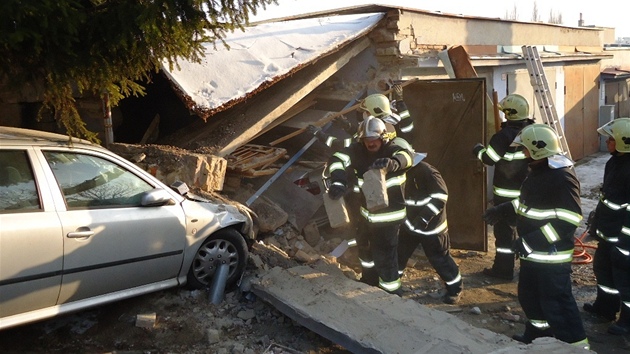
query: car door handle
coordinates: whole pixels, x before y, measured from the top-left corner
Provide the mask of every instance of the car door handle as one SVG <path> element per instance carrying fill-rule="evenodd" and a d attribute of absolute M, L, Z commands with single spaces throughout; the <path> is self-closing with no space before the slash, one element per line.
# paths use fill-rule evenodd
<path fill-rule="evenodd" d="M 94 235 L 94 231 L 90 230 L 85 230 L 87 231 L 80 231 L 70 232 L 67 234 L 67 238 L 87 238 L 93 235 Z"/>

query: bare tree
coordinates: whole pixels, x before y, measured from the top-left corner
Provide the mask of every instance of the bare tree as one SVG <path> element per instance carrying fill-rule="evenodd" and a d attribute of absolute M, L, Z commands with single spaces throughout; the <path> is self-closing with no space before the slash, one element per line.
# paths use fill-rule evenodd
<path fill-rule="evenodd" d="M 537 4 L 537 3 L 535 0 L 533 4 L 532 16 L 531 21 L 534 22 L 541 22 L 541 19 Z"/>
<path fill-rule="evenodd" d="M 558 12 L 556 13 L 552 8 L 550 11 L 549 18 L 548 22 L 554 24 L 561 24 L 563 23 L 562 18 L 562 14 Z"/>
<path fill-rule="evenodd" d="M 506 20 L 518 20 L 518 16 L 517 5 L 515 4 L 514 3 L 512 11 L 510 13 L 507 9 L 504 18 Z"/>

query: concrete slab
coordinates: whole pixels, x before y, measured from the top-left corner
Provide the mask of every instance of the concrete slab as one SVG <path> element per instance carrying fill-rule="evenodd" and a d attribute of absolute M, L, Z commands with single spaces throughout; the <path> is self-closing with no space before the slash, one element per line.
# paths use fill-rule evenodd
<path fill-rule="evenodd" d="M 521 344 L 506 336 L 472 326 L 454 316 L 387 293 L 380 289 L 346 278 L 337 266 L 322 259 L 314 264 L 286 269 L 276 267 L 263 273 L 252 285 L 252 291 L 259 297 L 273 305 L 286 315 L 307 328 L 355 353 L 534 353 L 538 352 L 569 353 L 589 352 L 550 338 L 529 345 Z"/>

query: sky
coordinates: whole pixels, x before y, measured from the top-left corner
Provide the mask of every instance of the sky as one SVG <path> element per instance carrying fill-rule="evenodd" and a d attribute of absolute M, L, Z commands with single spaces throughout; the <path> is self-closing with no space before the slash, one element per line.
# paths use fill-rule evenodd
<path fill-rule="evenodd" d="M 513 13 L 516 5 L 517 19 L 521 21 L 531 21 L 534 2 L 536 4 L 541 20 L 547 23 L 551 11 L 562 15 L 563 25 L 570 26 L 577 26 L 581 12 L 585 26 L 614 27 L 616 37 L 630 37 L 630 21 L 628 15 L 628 5 L 622 5 L 626 1 L 620 0 L 587 0 L 583 1 L 569 0 L 521 0 L 517 1 L 493 0 L 379 0 L 278 0 L 279 6 L 270 6 L 267 11 L 259 14 L 250 20 L 254 21 L 294 14 L 321 10 L 329 8 L 346 7 L 359 4 L 374 4 L 395 5 L 432 11 L 466 15 L 499 18 L 505 18 L 506 14 Z"/>

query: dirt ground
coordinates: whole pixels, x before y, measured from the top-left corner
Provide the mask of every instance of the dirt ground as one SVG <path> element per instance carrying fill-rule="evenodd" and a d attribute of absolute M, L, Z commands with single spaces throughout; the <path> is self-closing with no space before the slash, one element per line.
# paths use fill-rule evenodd
<path fill-rule="evenodd" d="M 207 291 L 190 291 L 183 289 L 170 289 L 58 318 L 0 332 L 0 352 L 7 353 L 69 352 L 76 353 L 298 353 L 349 353 L 342 348 L 301 326 L 249 292 L 236 289 L 225 294 L 223 301 L 217 305 L 211 304 Z M 415 263 L 407 269 L 403 279 L 404 297 L 433 308 L 445 311 L 473 325 L 510 336 L 523 331 L 525 317 L 518 303 L 516 290 L 517 278 L 511 282 L 495 280 L 485 276 L 480 272 L 491 265 L 494 252 L 473 252 L 454 249 L 451 253 L 459 265 L 466 287 L 458 305 L 444 305 L 440 299 L 443 286 L 421 251 L 417 250 L 412 259 Z M 600 353 L 627 353 L 630 349 L 630 337 L 608 335 L 606 331 L 608 324 L 582 311 L 583 322 L 593 351 Z M 574 264 L 573 283 L 575 296 L 579 306 L 595 298 L 595 281 L 591 264 Z M 299 263 L 261 244 L 256 244 L 251 252 L 259 262 L 250 262 L 245 279 L 257 272 L 261 261 L 268 267 L 292 267 Z M 355 250 L 351 248 L 339 260 L 340 266 L 353 276 Z M 152 328 L 138 327 L 136 317 L 141 314 L 155 314 L 156 320 Z M 594 248 L 586 248 L 587 253 L 592 253 Z M 594 247 L 592 240 L 587 246 Z"/>

